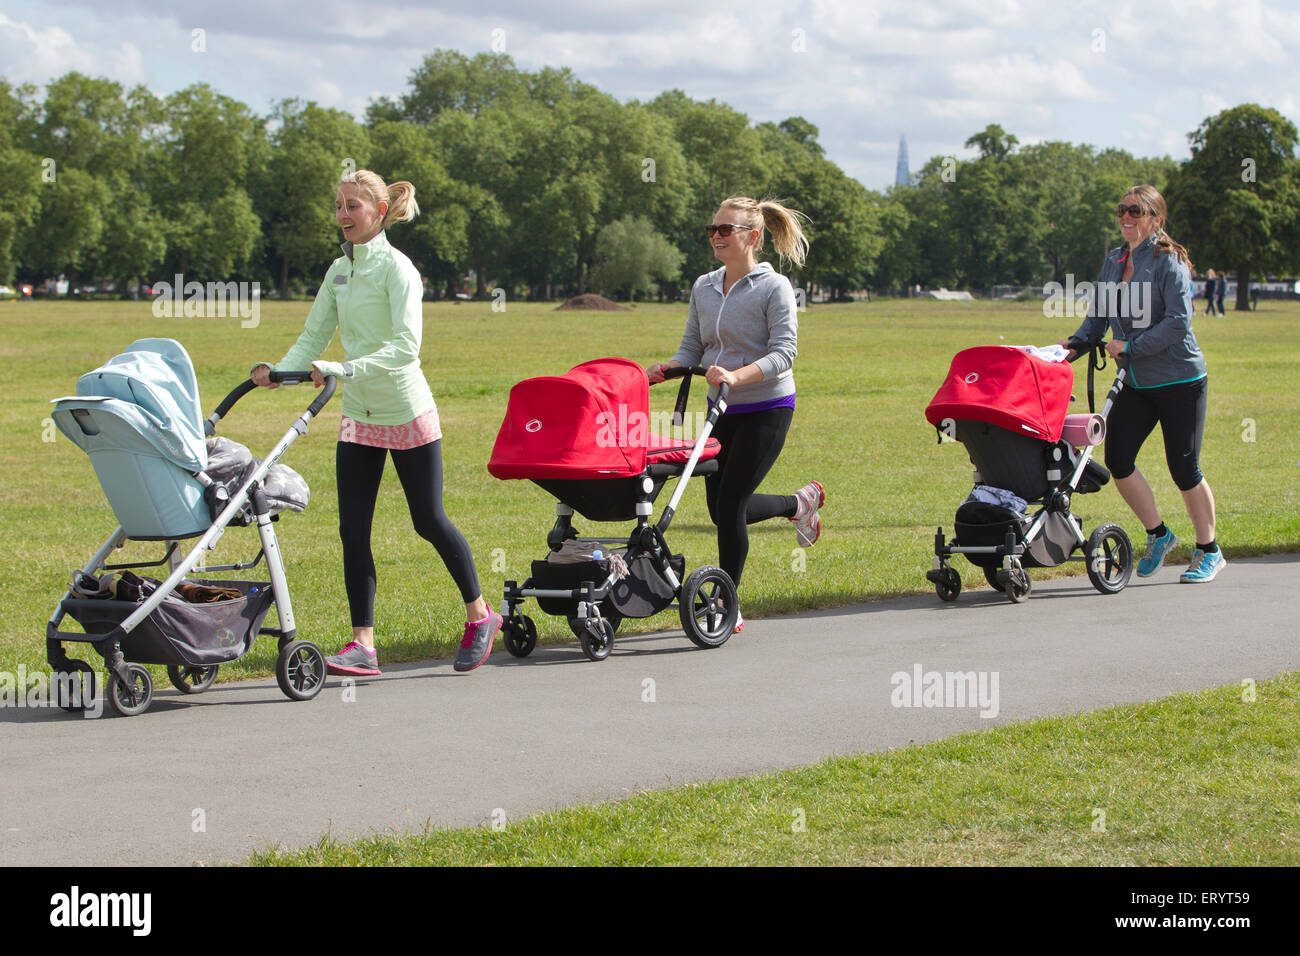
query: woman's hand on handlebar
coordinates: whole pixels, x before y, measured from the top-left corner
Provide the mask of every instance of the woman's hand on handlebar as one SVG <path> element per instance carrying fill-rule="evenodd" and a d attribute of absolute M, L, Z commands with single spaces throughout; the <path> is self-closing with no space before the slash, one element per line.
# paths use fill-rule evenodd
<path fill-rule="evenodd" d="M 1124 352 L 1128 341 L 1112 339 L 1106 343 L 1106 352 L 1113 358 L 1117 358 Z"/>
<path fill-rule="evenodd" d="M 269 366 L 262 364 L 254 368 L 250 376 L 250 378 L 255 385 L 272 389 L 280 387 L 280 383 L 274 383 L 270 381 L 270 370 Z"/>
<path fill-rule="evenodd" d="M 1072 361 L 1076 358 L 1078 353 L 1072 348 L 1071 339 L 1067 338 L 1059 341 L 1055 344 L 1060 347 L 1067 349 L 1067 361 Z"/>
<path fill-rule="evenodd" d="M 666 363 L 654 363 L 646 369 L 650 385 L 661 383 L 665 380 L 663 373 L 665 369 L 676 367 L 680 367 L 680 363 L 673 361 Z"/>

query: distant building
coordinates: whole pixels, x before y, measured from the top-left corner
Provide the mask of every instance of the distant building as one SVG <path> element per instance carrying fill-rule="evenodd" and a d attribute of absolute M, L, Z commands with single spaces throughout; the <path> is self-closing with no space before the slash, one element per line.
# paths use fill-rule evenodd
<path fill-rule="evenodd" d="M 896 170 L 896 185 L 910 185 L 911 183 L 907 144 L 905 135 L 900 135 L 899 149 Z"/>

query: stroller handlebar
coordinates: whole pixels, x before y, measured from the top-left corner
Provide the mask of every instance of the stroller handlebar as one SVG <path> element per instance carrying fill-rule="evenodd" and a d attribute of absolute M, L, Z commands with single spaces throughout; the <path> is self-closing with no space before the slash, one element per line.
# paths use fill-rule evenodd
<path fill-rule="evenodd" d="M 258 387 L 251 379 L 245 379 L 224 398 L 215 411 L 204 423 L 205 436 L 209 437 L 215 434 L 215 424 L 226 415 L 241 398 Z M 319 393 L 308 407 L 307 414 L 312 418 L 316 417 L 332 397 L 337 388 L 337 378 L 333 375 L 326 375 L 324 385 Z M 288 385 L 304 383 L 311 380 L 312 370 L 303 371 L 270 371 L 270 380 L 275 383 Z"/>
<path fill-rule="evenodd" d="M 688 400 L 690 377 L 696 375 L 704 377 L 707 371 L 703 366 L 675 366 L 662 368 L 661 372 L 665 381 L 676 378 L 683 378 L 674 410 L 674 423 L 680 423 Z M 725 402 L 731 388 L 725 383 L 718 386 L 718 399 Z"/>

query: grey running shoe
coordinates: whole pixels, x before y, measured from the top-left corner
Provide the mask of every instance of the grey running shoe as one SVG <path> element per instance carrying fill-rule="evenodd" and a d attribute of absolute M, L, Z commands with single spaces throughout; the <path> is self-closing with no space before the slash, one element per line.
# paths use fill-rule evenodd
<path fill-rule="evenodd" d="M 463 638 L 453 666 L 456 672 L 468 672 L 480 666 L 489 656 L 494 638 L 501 629 L 503 621 L 502 616 L 490 609 L 487 618 L 478 622 L 467 622 Z"/>
<path fill-rule="evenodd" d="M 803 547 L 811 547 L 819 538 L 821 531 L 821 520 L 818 511 L 824 505 L 825 497 L 823 486 L 817 481 L 813 481 L 794 493 L 798 503 L 796 516 L 790 520 L 794 523 L 799 545 Z"/>
<path fill-rule="evenodd" d="M 351 676 L 376 676 L 381 673 L 377 663 L 377 655 L 375 651 L 366 648 L 357 641 L 351 641 L 337 654 L 326 658 L 327 670 L 329 674 Z"/>

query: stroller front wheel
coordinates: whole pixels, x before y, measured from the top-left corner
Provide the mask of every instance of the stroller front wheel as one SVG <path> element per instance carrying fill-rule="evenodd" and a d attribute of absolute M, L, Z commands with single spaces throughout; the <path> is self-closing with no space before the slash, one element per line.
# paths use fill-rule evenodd
<path fill-rule="evenodd" d="M 504 643 L 507 650 L 513 656 L 522 658 L 527 656 L 534 650 L 537 640 L 537 632 L 535 624 L 531 618 L 526 615 L 517 620 L 512 617 L 504 622 L 502 632 Z"/>
<path fill-rule="evenodd" d="M 139 664 L 127 664 L 128 681 L 124 683 L 116 672 L 110 670 L 108 685 L 108 700 L 113 710 L 118 714 L 126 717 L 135 716 L 145 711 L 152 701 L 153 685 L 151 676 L 146 668 Z"/>
<path fill-rule="evenodd" d="M 282 649 L 277 659 L 276 676 L 280 689 L 290 699 L 300 701 L 313 699 L 323 687 L 327 671 L 324 654 L 316 644 L 305 640 L 295 640 Z"/>
<path fill-rule="evenodd" d="M 578 636 L 584 653 L 591 661 L 599 661 L 607 658 L 612 650 L 614 639 L 614 627 L 608 619 L 589 619 Z"/>
<path fill-rule="evenodd" d="M 935 583 L 936 592 L 938 597 L 945 602 L 955 602 L 961 591 L 962 583 L 961 576 L 953 567 L 945 565 L 939 572 L 938 579 Z"/>

